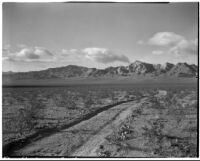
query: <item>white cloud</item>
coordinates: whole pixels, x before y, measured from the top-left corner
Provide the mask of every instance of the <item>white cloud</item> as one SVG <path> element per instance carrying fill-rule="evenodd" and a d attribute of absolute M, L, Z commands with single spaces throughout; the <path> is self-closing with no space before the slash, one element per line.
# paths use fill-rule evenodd
<path fill-rule="evenodd" d="M 82 50 L 82 51 L 88 55 L 94 55 L 99 53 L 102 54 L 100 53 L 104 53 L 108 50 L 104 48 L 99 48 L 93 47 L 91 48 L 86 48 Z"/>
<path fill-rule="evenodd" d="M 92 60 L 105 64 L 114 62 L 118 61 L 119 62 L 125 62 L 129 63 L 129 58 L 124 55 L 118 55 L 113 52 L 113 51 L 103 48 L 86 48 L 82 50 L 82 53 L 84 53 L 85 57 Z"/>
<path fill-rule="evenodd" d="M 68 51 L 75 53 L 73 52 L 78 52 L 78 50 L 76 49 L 71 49 Z"/>
<path fill-rule="evenodd" d="M 81 52 L 77 49 L 73 49 L 67 50 L 68 49 L 63 49 L 62 48 L 61 53 L 63 56 L 68 56 L 78 54 Z"/>
<path fill-rule="evenodd" d="M 63 62 L 66 57 L 67 57 L 67 59 L 73 60 L 77 59 L 78 60 L 90 60 L 105 64 L 115 62 L 129 62 L 129 59 L 124 55 L 119 55 L 108 49 L 104 48 L 90 47 L 92 48 L 85 48 L 80 50 L 78 49 L 72 49 L 68 50 L 66 49 L 62 49 L 62 52 L 61 57 L 63 58 Z"/>
<path fill-rule="evenodd" d="M 156 50 L 152 51 L 152 54 L 155 55 L 162 55 L 163 53 L 163 51 L 161 50 Z"/>
<path fill-rule="evenodd" d="M 6 60 L 17 61 L 25 61 L 29 62 L 36 61 L 47 62 L 52 61 L 54 60 L 54 56 L 51 52 L 44 48 L 40 47 L 36 47 L 30 48 L 31 47 L 27 48 L 29 47 L 21 49 L 19 52 L 13 53 L 9 53 Z"/>
<path fill-rule="evenodd" d="M 173 45 L 171 46 L 175 45 L 183 39 L 184 39 L 184 37 L 180 35 L 176 34 L 172 32 L 159 32 L 157 33 L 153 36 L 153 37 L 149 39 L 148 43 L 151 45 L 164 46 L 169 46 Z"/>
<path fill-rule="evenodd" d="M 65 49 L 62 49 L 61 52 L 63 54 L 67 53 L 69 51 Z"/>
<path fill-rule="evenodd" d="M 196 55 L 197 53 L 197 42 L 196 44 L 195 40 L 193 40 L 189 41 L 184 39 L 177 44 L 171 48 L 169 49 L 169 53 L 170 53 L 178 55 L 185 54 L 189 54 Z"/>
<path fill-rule="evenodd" d="M 148 40 L 148 44 L 162 47 L 166 47 L 168 51 L 166 52 L 172 54 L 177 57 L 178 56 L 190 54 L 188 55 L 196 55 L 197 53 L 197 38 L 193 40 L 187 40 L 184 36 L 176 34 L 177 33 L 169 32 L 159 32 L 155 34 L 154 33 L 153 37 L 152 37 Z M 153 54 L 155 54 L 156 56 L 156 54 L 155 50 Z M 158 56 L 158 53 L 157 54 Z"/>

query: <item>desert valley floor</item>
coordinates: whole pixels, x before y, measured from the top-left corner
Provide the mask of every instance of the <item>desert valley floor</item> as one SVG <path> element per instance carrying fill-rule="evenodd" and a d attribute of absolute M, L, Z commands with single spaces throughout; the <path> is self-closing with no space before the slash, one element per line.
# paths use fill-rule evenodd
<path fill-rule="evenodd" d="M 197 157 L 197 140 L 198 136 L 197 131 L 197 88 L 195 84 L 190 84 L 168 85 L 164 84 L 156 85 L 123 84 L 105 85 L 74 85 L 62 87 L 9 87 L 3 88 L 3 153 L 4 157 Z"/>

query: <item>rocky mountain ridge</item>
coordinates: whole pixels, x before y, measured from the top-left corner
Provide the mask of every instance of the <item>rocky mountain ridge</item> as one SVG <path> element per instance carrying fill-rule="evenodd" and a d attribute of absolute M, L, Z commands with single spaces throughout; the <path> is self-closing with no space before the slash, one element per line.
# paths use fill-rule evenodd
<path fill-rule="evenodd" d="M 83 78 L 96 77 L 94 78 L 109 77 L 118 77 L 116 76 L 125 77 L 132 77 L 141 75 L 146 76 L 150 76 L 154 77 L 163 75 L 167 76 L 182 77 L 196 77 L 198 72 L 198 68 L 197 65 L 193 64 L 190 65 L 186 63 L 179 63 L 175 64 L 169 63 L 168 62 L 164 64 L 152 64 L 140 61 L 139 62 L 138 60 L 126 66 L 109 67 L 104 69 L 90 68 L 79 66 L 74 65 L 70 65 L 62 67 L 53 68 L 49 68 L 45 70 L 38 71 L 22 72 L 3 72 L 3 78 L 14 79 L 18 80 L 23 79 L 43 79 L 60 78 L 58 79 L 76 78 L 80 77 Z"/>

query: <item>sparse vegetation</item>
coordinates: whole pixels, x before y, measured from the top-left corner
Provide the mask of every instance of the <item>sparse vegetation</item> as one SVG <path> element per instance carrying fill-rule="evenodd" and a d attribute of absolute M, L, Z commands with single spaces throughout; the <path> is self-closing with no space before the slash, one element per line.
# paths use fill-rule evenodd
<path fill-rule="evenodd" d="M 115 149 L 118 149 L 118 153 L 111 152 L 112 156 L 119 156 L 123 157 L 130 156 L 135 157 L 133 153 L 140 151 L 144 156 L 145 152 L 148 156 L 159 157 L 197 157 L 197 136 L 196 132 L 197 128 L 195 123 L 197 119 L 196 114 L 196 107 L 195 96 L 193 98 L 194 90 L 187 91 L 187 90 L 181 92 L 177 89 L 172 90 L 168 90 L 168 95 L 157 98 L 156 92 L 148 98 L 148 102 L 137 108 L 133 110 L 132 114 L 118 127 L 113 127 L 113 133 L 106 138 L 106 142 L 102 145 L 107 151 Z M 188 106 L 184 105 L 186 101 Z M 185 111 L 191 111 L 189 113 Z M 192 103 L 189 101 L 193 100 Z"/>
<path fill-rule="evenodd" d="M 40 130 L 49 129 L 56 129 L 64 126 L 104 106 L 127 100 L 139 100 L 142 98 L 148 98 L 143 105 L 133 109 L 129 117 L 118 126 L 113 125 L 112 129 L 113 133 L 106 137 L 106 142 L 98 148 L 97 153 L 98 157 L 125 156 L 130 156 L 136 150 L 149 156 L 174 157 L 196 157 L 197 155 L 196 147 L 197 139 L 196 129 L 197 121 L 196 113 L 197 107 L 197 91 L 193 88 L 170 88 L 164 87 L 160 89 L 168 91 L 166 95 L 158 95 L 159 88 L 138 88 L 134 86 L 105 86 L 107 85 L 98 87 L 96 86 L 85 87 L 81 86 L 77 87 L 71 87 L 61 88 L 57 87 L 53 88 L 7 88 L 3 89 L 3 145 L 27 136 Z M 144 144 L 140 145 L 142 141 Z"/>

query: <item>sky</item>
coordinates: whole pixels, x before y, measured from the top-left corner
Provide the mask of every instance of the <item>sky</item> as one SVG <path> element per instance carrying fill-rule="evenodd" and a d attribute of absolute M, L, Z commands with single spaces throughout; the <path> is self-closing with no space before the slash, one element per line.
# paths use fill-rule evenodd
<path fill-rule="evenodd" d="M 143 61 L 149 63 L 162 64 L 168 62 L 174 63 L 181 62 L 186 62 L 190 64 L 197 64 L 198 22 L 198 3 L 106 3 L 3 3 L 3 40 L 2 59 L 3 71 L 13 71 L 18 72 L 40 70 L 55 67 L 71 65 L 76 65 L 89 67 L 104 68 L 111 66 L 127 65 L 137 60 Z"/>

